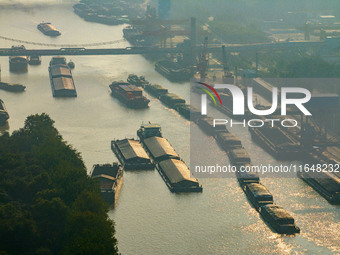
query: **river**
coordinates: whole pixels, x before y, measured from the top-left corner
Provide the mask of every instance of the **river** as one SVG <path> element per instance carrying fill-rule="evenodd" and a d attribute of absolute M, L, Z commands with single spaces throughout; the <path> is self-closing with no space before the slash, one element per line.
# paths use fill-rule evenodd
<path fill-rule="evenodd" d="M 275 200 L 292 214 L 302 233 L 295 236 L 282 236 L 274 233 L 269 229 L 249 203 L 235 178 L 206 178 L 200 179 L 204 189 L 203 193 L 193 194 L 171 194 L 157 171 L 125 172 L 124 183 L 117 206 L 108 215 L 115 221 L 116 231 L 120 253 L 124 254 L 340 254 L 340 208 L 331 205 L 310 187 L 298 178 L 263 179 L 264 183 L 274 195 Z M 179 84 L 170 82 L 154 71 L 154 65 L 143 57 L 138 55 L 125 56 L 69 56 L 76 65 L 73 74 L 78 94 L 77 98 L 53 99 L 47 70 L 50 57 L 42 57 L 42 64 L 38 66 L 30 66 L 26 74 L 9 74 L 8 57 L 0 57 L 2 81 L 26 84 L 26 92 L 19 94 L 0 91 L 0 97 L 6 104 L 10 117 L 9 124 L 10 132 L 23 126 L 23 122 L 28 115 L 45 112 L 51 116 L 64 139 L 80 152 L 89 172 L 93 164 L 117 161 L 110 149 L 110 141 L 115 138 L 136 137 L 136 131 L 142 122 L 153 122 L 162 125 L 163 134 L 186 162 L 190 162 L 190 123 L 184 119 L 176 112 L 167 108 L 157 100 L 146 94 L 151 100 L 151 108 L 144 110 L 135 110 L 127 108 L 110 95 L 109 84 L 115 80 L 126 79 L 129 73 L 144 74 L 149 81 L 161 84 L 171 91 L 189 100 L 189 83 Z M 24 8 L 0 8 L 0 35 L 35 42 L 76 44 L 119 40 L 123 38 L 122 29 L 125 25 L 109 26 L 86 22 L 74 14 L 70 4 L 60 4 L 47 7 L 43 5 Z M 235 128 L 230 130 L 240 137 L 255 164 L 264 163 L 279 164 L 270 155 L 252 141 L 246 128 Z M 36 29 L 36 25 L 43 21 L 52 22 L 63 34 L 57 38 L 49 38 Z M 0 47 L 10 47 L 14 43 L 0 39 Z M 216 143 L 212 139 L 211 148 L 222 155 Z M 213 116 L 224 118 L 223 114 L 211 108 Z M 128 42 L 120 42 L 112 47 L 129 47 Z M 27 48 L 37 48 L 26 44 Z"/>

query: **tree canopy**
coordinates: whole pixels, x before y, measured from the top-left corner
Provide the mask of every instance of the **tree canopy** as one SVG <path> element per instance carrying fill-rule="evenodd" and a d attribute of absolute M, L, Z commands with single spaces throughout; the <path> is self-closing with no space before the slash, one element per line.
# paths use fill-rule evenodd
<path fill-rule="evenodd" d="M 0 254 L 114 254 L 118 254 L 117 241 L 114 236 L 115 231 L 113 222 L 107 216 L 108 207 L 100 196 L 100 191 L 97 183 L 87 176 L 86 169 L 79 153 L 63 140 L 58 131 L 54 126 L 54 121 L 46 114 L 28 116 L 23 127 L 10 135 L 5 133 L 0 139 Z"/>

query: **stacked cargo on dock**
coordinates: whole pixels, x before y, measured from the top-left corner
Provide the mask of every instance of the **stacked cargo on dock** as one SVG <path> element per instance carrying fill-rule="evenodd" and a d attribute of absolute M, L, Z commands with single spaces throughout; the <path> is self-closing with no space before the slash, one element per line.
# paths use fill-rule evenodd
<path fill-rule="evenodd" d="M 132 139 L 125 139 L 121 140 L 115 140 L 111 141 L 111 148 L 124 168 L 125 170 L 130 169 L 130 170 L 147 169 L 154 169 L 154 165 L 151 161 L 148 155 L 142 146 L 139 141 Z"/>

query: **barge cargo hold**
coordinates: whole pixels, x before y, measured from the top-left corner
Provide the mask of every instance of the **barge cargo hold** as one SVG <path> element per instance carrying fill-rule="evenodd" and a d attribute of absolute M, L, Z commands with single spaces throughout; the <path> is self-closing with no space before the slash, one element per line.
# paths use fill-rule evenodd
<path fill-rule="evenodd" d="M 126 171 L 127 170 L 143 170 L 154 169 L 154 165 L 151 161 L 148 155 L 142 146 L 139 141 L 132 139 L 125 139 L 121 140 L 115 140 L 111 141 L 111 148 Z"/>
<path fill-rule="evenodd" d="M 201 112 L 196 108 L 188 104 L 179 104 L 176 109 L 177 112 L 178 110 L 178 113 L 188 120 L 195 121 L 197 121 L 201 116 Z"/>
<path fill-rule="evenodd" d="M 248 198 L 257 210 L 259 211 L 262 206 L 269 204 L 273 204 L 273 197 L 272 195 L 266 187 L 260 183 L 249 183 L 251 184 L 247 184 L 244 186 L 245 192 Z"/>
<path fill-rule="evenodd" d="M 282 234 L 291 234 L 300 233 L 300 229 L 295 225 L 294 218 L 285 210 L 280 206 L 272 204 L 268 204 L 261 207 L 260 213 L 263 218 L 277 233 Z"/>
<path fill-rule="evenodd" d="M 118 198 L 123 182 L 123 169 L 117 162 L 112 164 L 98 164 L 94 165 L 91 173 L 91 177 L 95 179 L 99 179 L 101 194 L 102 198 L 110 205 L 116 205 Z"/>
<path fill-rule="evenodd" d="M 173 93 L 168 93 L 164 95 L 163 94 L 160 98 L 160 101 L 171 108 L 176 109 L 176 106 L 177 108 L 179 104 L 185 104 L 185 99 Z"/>
<path fill-rule="evenodd" d="M 273 127 L 263 126 L 259 128 L 253 127 L 249 127 L 249 130 L 253 139 L 262 146 L 271 154 L 277 159 L 286 160 L 296 159 L 300 158 L 302 153 L 302 149 L 297 142 L 292 139 L 289 135 L 278 127 Z"/>
<path fill-rule="evenodd" d="M 4 102 L 0 99 L 0 126 L 1 126 L 5 125 L 8 119 L 9 119 L 9 115 L 6 109 Z"/>
<path fill-rule="evenodd" d="M 155 163 L 172 158 L 175 159 L 180 159 L 180 158 L 167 139 L 160 137 L 155 137 L 157 136 L 153 137 L 147 138 L 141 141 L 145 149 L 148 153 Z"/>
<path fill-rule="evenodd" d="M 192 76 L 192 73 L 189 68 L 186 68 L 182 66 L 176 62 L 167 60 L 162 60 L 164 61 L 160 61 L 155 64 L 155 70 L 165 77 L 169 80 L 174 82 L 178 82 L 189 81 Z"/>
<path fill-rule="evenodd" d="M 61 34 L 55 27 L 50 24 L 52 23 L 41 23 L 37 25 L 37 29 L 41 31 L 44 34 L 48 36 L 57 37 L 55 36 L 60 36 Z"/>
<path fill-rule="evenodd" d="M 239 168 L 236 172 L 236 176 L 239 182 L 242 187 L 247 184 L 252 183 L 258 183 L 260 182 L 260 178 L 258 173 L 257 172 L 249 171 L 244 171 L 240 169 Z M 245 165 L 248 166 L 251 170 L 252 165 L 248 164 L 250 165 Z"/>
<path fill-rule="evenodd" d="M 140 139 L 142 141 L 147 138 L 152 137 L 162 137 L 161 126 L 157 124 L 153 124 L 149 123 L 151 124 L 142 124 L 140 128 L 137 131 L 137 135 Z"/>
<path fill-rule="evenodd" d="M 222 148 L 223 150 L 227 151 L 232 149 L 241 148 L 242 146 L 241 140 L 232 133 L 226 132 L 218 132 L 216 136 L 216 139 L 218 143 Z"/>
<path fill-rule="evenodd" d="M 149 102 L 151 101 L 144 96 L 143 95 L 143 90 L 139 88 L 126 82 L 120 81 L 115 81 L 109 86 L 112 92 L 112 95 L 116 97 L 126 105 L 131 108 L 137 109 L 141 108 L 145 108 L 149 107 Z"/>
<path fill-rule="evenodd" d="M 145 91 L 146 91 L 151 94 L 157 98 L 159 98 L 164 95 L 168 93 L 168 89 L 167 89 L 164 87 L 158 84 L 148 84 L 144 86 Z"/>
<path fill-rule="evenodd" d="M 14 84 L 10 83 L 0 82 L 0 89 L 12 92 L 20 92 L 24 91 L 26 87 L 24 85 L 18 84 Z"/>
<path fill-rule="evenodd" d="M 53 57 L 51 61 L 50 60 L 50 65 L 48 69 L 49 71 L 50 80 L 52 91 L 53 96 L 56 97 L 75 97 L 78 95 L 77 94 L 74 82 L 70 68 L 68 67 L 66 63 L 66 59 L 63 57 Z"/>
<path fill-rule="evenodd" d="M 301 173 L 299 170 L 297 174 L 299 178 L 300 178 L 308 184 L 332 204 L 336 204 L 340 205 L 340 178 L 337 176 L 329 172 L 322 172 L 302 171 Z"/>
<path fill-rule="evenodd" d="M 175 193 L 182 192 L 202 192 L 203 190 L 202 186 L 199 184 L 198 180 L 192 177 L 190 171 L 184 162 L 180 160 L 176 159 L 168 159 L 161 162 L 157 164 L 157 169 L 170 190 L 170 191 Z"/>
<path fill-rule="evenodd" d="M 228 153 L 231 163 L 237 167 L 238 168 L 241 166 L 249 165 L 251 162 L 251 160 L 247 151 L 243 148 L 236 148 L 238 149 L 229 150 Z"/>

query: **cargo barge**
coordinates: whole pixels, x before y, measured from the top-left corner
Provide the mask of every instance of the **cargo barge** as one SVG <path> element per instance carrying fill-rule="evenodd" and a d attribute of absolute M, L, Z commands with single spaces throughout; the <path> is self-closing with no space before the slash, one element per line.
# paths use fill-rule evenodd
<path fill-rule="evenodd" d="M 201 113 L 199 110 L 192 106 L 188 104 L 179 104 L 178 106 L 177 104 L 176 110 L 178 113 L 188 120 L 194 121 L 195 122 L 201 117 Z"/>
<path fill-rule="evenodd" d="M 167 89 L 162 86 L 158 84 L 146 84 L 144 88 L 145 90 L 146 91 L 151 94 L 157 98 L 159 98 L 164 95 L 167 94 L 168 94 L 168 89 Z"/>
<path fill-rule="evenodd" d="M 29 62 L 27 62 L 31 65 L 40 65 L 41 63 L 41 57 L 39 56 L 30 56 L 29 58 Z"/>
<path fill-rule="evenodd" d="M 209 116 L 203 116 L 205 117 L 198 118 L 197 123 L 198 126 L 207 134 L 214 137 L 220 132 L 228 132 L 226 126 L 224 125 L 216 125 L 214 128 L 214 118 Z"/>
<path fill-rule="evenodd" d="M 14 92 L 20 92 L 24 91 L 26 87 L 24 85 L 20 84 L 16 84 L 10 83 L 0 82 L 0 89 L 7 91 Z"/>
<path fill-rule="evenodd" d="M 131 108 L 138 109 L 144 108 L 148 108 L 150 100 L 143 96 L 143 92 L 142 89 L 123 81 L 115 81 L 109 86 L 111 90 L 114 97 L 116 97 L 126 105 Z"/>
<path fill-rule="evenodd" d="M 302 153 L 302 149 L 300 145 L 291 137 L 284 131 L 277 127 L 263 126 L 259 128 L 253 127 L 249 127 L 250 134 L 253 139 L 262 146 L 272 155 L 276 158 L 282 160 L 289 160 L 301 158 Z"/>
<path fill-rule="evenodd" d="M 337 176 L 329 172 L 322 172 L 302 171 L 301 173 L 299 170 L 297 174 L 299 178 L 300 178 L 308 184 L 321 195 L 332 204 L 336 204 L 340 205 L 340 178 Z"/>
<path fill-rule="evenodd" d="M 29 71 L 28 70 L 28 60 L 27 56 L 10 56 L 9 59 L 9 66 L 10 72 L 15 72 L 20 73 Z M 11 47 L 12 51 L 20 51 L 25 50 L 25 48 L 22 44 L 21 46 L 13 46 Z"/>
<path fill-rule="evenodd" d="M 241 166 L 243 166 L 251 164 L 251 160 L 249 155 L 247 151 L 242 147 L 243 148 L 239 148 L 231 150 L 228 151 L 228 155 L 231 162 L 234 165 L 238 168 Z"/>
<path fill-rule="evenodd" d="M 104 201 L 111 205 L 115 206 L 117 202 L 120 191 L 123 184 L 123 169 L 117 162 L 112 164 L 97 164 L 93 166 L 91 173 L 91 178 L 99 180 L 101 195 Z"/>
<path fill-rule="evenodd" d="M 52 25 L 50 24 L 52 23 L 41 23 L 37 25 L 37 29 L 43 33 L 44 34 L 48 36 L 54 37 L 59 36 L 62 34 Z"/>
<path fill-rule="evenodd" d="M 8 118 L 9 120 L 9 115 L 5 106 L 4 102 L 0 99 L 0 126 L 4 126 L 7 122 Z"/>
<path fill-rule="evenodd" d="M 138 77 L 137 75 L 133 74 L 129 74 L 128 79 L 127 77 L 127 82 L 132 85 L 134 85 L 138 87 L 143 87 L 143 88 L 150 83 L 144 79 L 146 78 L 144 76 L 140 76 Z"/>
<path fill-rule="evenodd" d="M 260 178 L 258 173 L 257 172 L 249 171 L 244 171 L 240 169 L 239 168 L 236 172 L 236 176 L 241 186 L 242 187 L 247 184 L 254 183 L 258 183 L 260 182 Z M 252 165 L 248 164 L 249 165 L 244 165 L 247 166 L 252 167 Z"/>
<path fill-rule="evenodd" d="M 273 197 L 272 195 L 266 187 L 260 183 L 251 183 L 244 185 L 245 194 L 246 194 L 249 200 L 254 206 L 257 211 L 260 211 L 260 208 L 265 205 L 269 204 L 273 204 Z"/>
<path fill-rule="evenodd" d="M 273 204 L 268 204 L 261 207 L 260 213 L 263 218 L 277 233 L 282 234 L 293 234 L 300 233 L 300 230 L 295 224 L 294 218 L 285 210 L 280 206 Z"/>
<path fill-rule="evenodd" d="M 155 137 L 151 137 L 144 139 L 141 141 L 143 146 L 154 162 L 157 163 L 164 160 L 171 159 L 180 159 L 179 155 L 176 152 L 171 145 L 168 140 L 162 137 L 161 137 L 153 136 Z"/>
<path fill-rule="evenodd" d="M 176 106 L 177 108 L 179 104 L 184 104 L 187 102 L 183 98 L 173 93 L 168 93 L 161 96 L 160 97 L 160 101 L 164 103 L 166 105 L 171 108 L 176 109 Z"/>
<path fill-rule="evenodd" d="M 170 191 L 175 193 L 184 192 L 202 192 L 203 190 L 202 185 L 200 185 L 197 179 L 192 177 L 190 171 L 184 162 L 178 159 L 168 159 L 160 162 L 156 165 L 156 167 L 164 181 L 168 187 Z"/>
<path fill-rule="evenodd" d="M 154 165 L 151 161 L 150 158 L 142 146 L 139 141 L 132 139 L 125 139 L 121 140 L 115 140 L 111 141 L 111 148 L 126 171 L 127 170 L 143 170 L 154 169 Z"/>
<path fill-rule="evenodd" d="M 74 82 L 71 71 L 67 64 L 66 63 L 66 59 L 63 57 L 53 57 L 51 61 L 48 69 L 49 71 L 50 80 L 52 91 L 53 97 L 75 97 L 78 95 L 77 94 Z"/>
<path fill-rule="evenodd" d="M 182 66 L 178 63 L 173 61 L 167 60 L 162 60 L 164 61 L 160 61 L 155 64 L 155 70 L 165 77 L 169 80 L 174 82 L 178 82 L 189 81 L 193 74 L 192 73 L 189 68 L 186 68 Z"/>
<path fill-rule="evenodd" d="M 242 145 L 241 140 L 232 133 L 226 132 L 218 132 L 216 136 L 216 140 L 219 145 L 220 145 L 222 149 L 226 151 L 238 148 L 242 148 Z"/>

